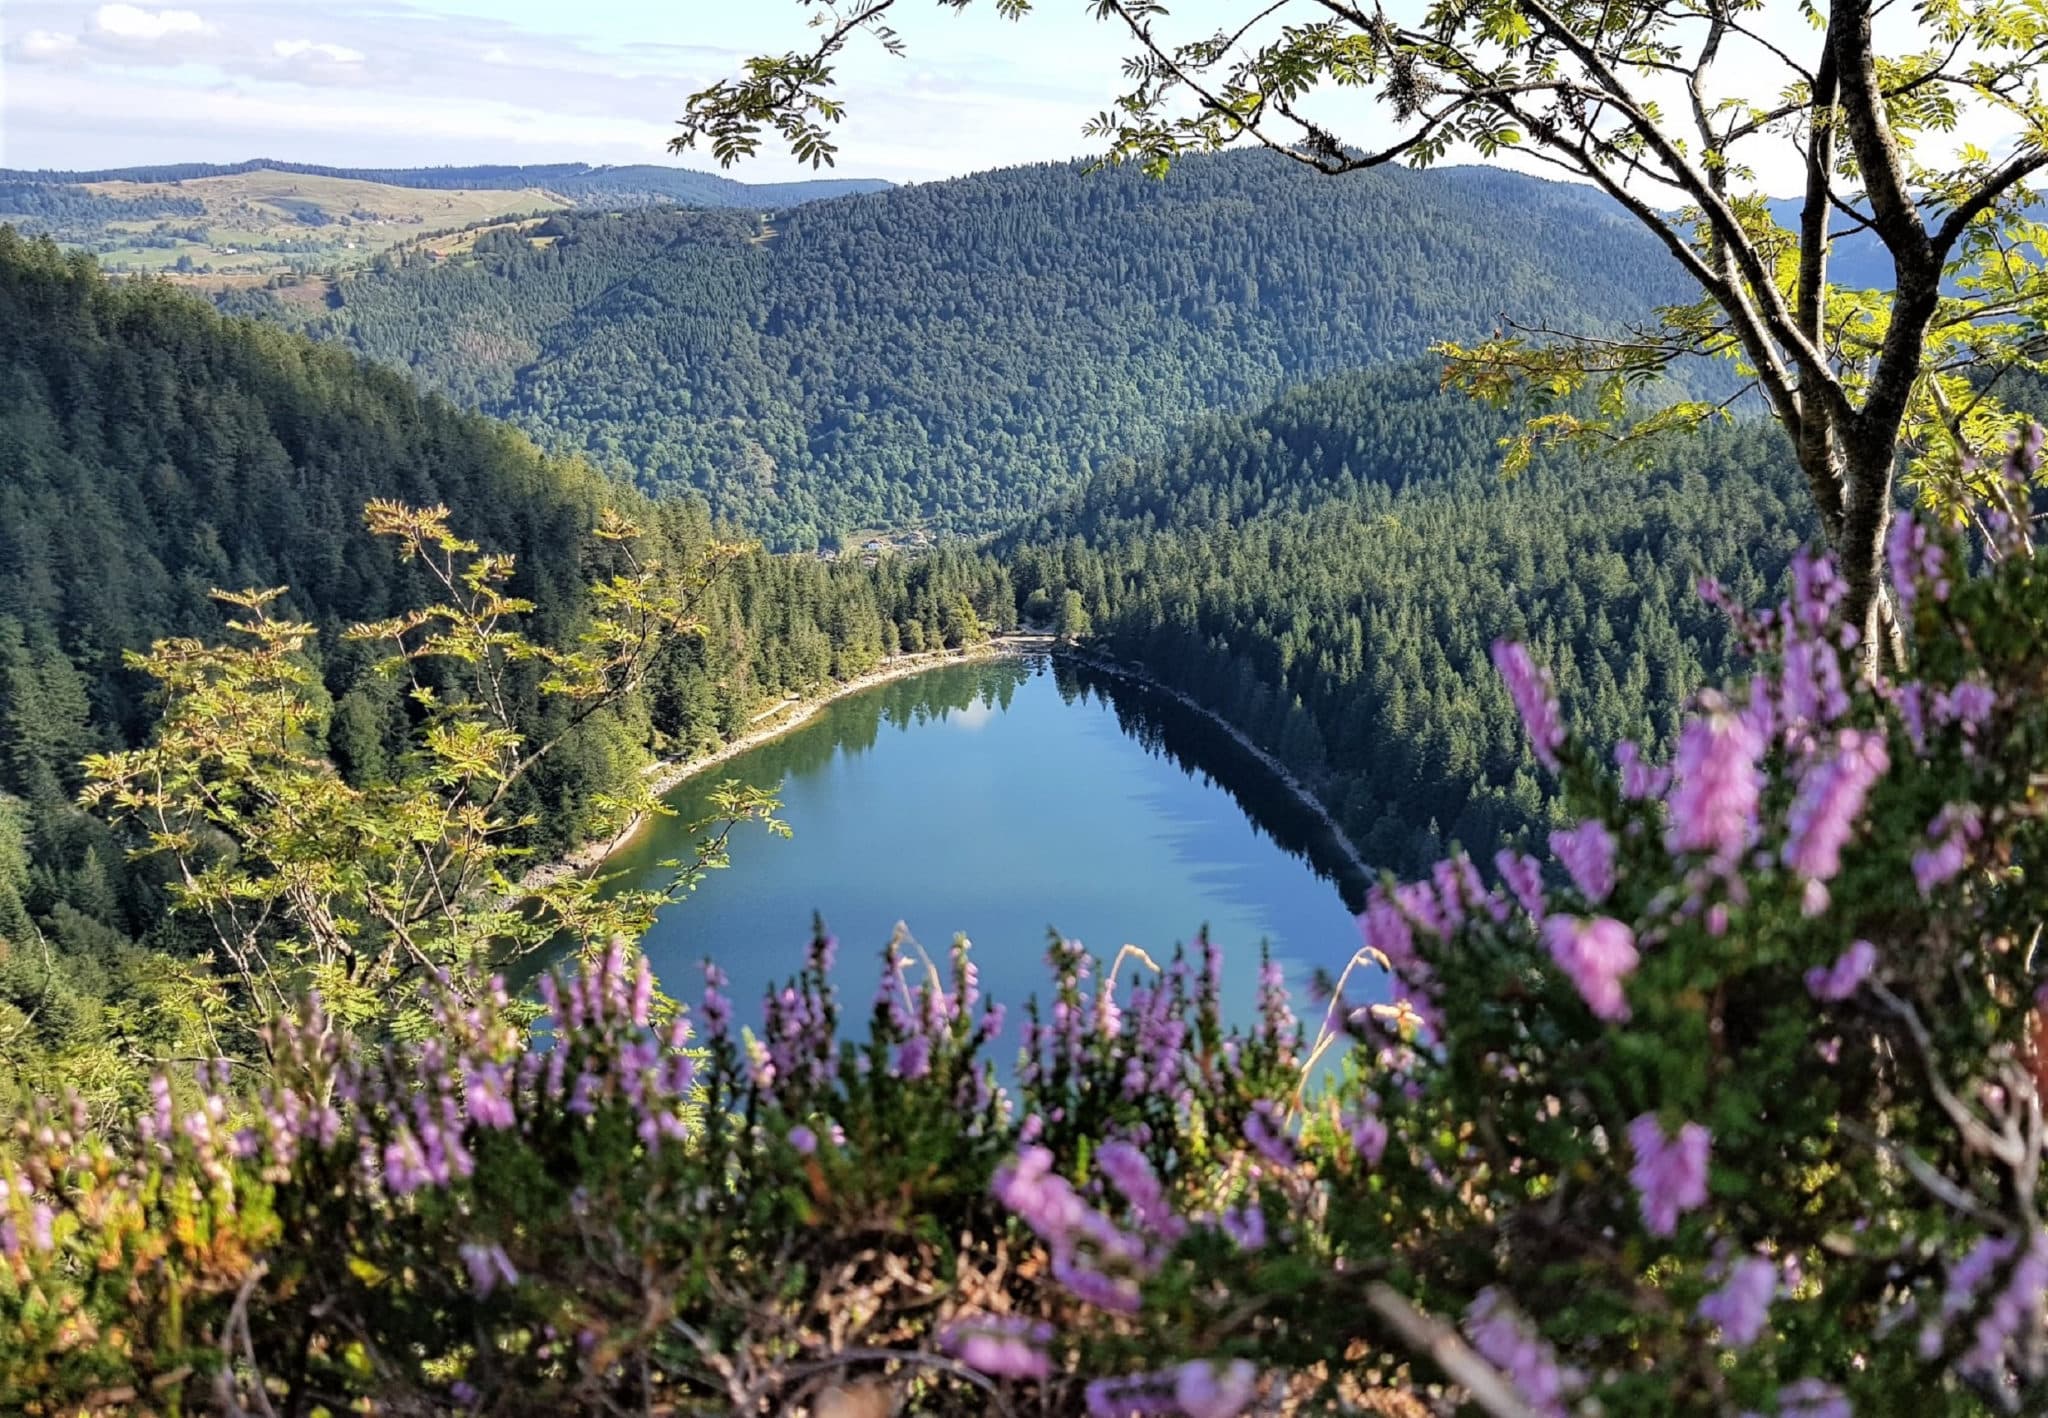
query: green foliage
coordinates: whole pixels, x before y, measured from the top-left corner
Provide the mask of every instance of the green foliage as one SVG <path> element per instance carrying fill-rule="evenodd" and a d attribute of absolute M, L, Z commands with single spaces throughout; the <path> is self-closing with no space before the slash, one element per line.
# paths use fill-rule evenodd
<path fill-rule="evenodd" d="M 381 650 L 375 673 L 407 682 L 418 720 L 390 776 L 352 785 L 320 751 L 325 700 L 309 667 L 314 628 L 272 616 L 283 590 L 216 594 L 241 615 L 228 626 L 249 643 L 220 647 L 167 639 L 129 662 L 158 683 L 163 718 L 147 747 L 89 757 L 82 803 L 134 832 L 140 857 L 167 859 L 171 906 L 206 922 L 240 988 L 235 1009 L 209 1025 L 235 1055 L 250 1051 L 233 1038 L 237 1019 L 261 1021 L 311 993 L 349 1029 L 375 1031 L 393 1025 L 392 1006 L 424 977 L 465 977 L 568 938 L 588 942 L 646 929 L 655 907 L 722 860 L 723 838 L 737 822 L 769 816 L 773 798 L 757 792 L 727 794 L 712 843 L 668 891 L 601 898 L 587 874 L 522 889 L 506 806 L 515 788 L 584 728 L 635 696 L 659 648 L 703 632 L 695 615 L 709 586 L 744 549 L 717 545 L 696 566 L 670 571 L 637 555 L 638 531 L 608 512 L 596 534 L 617 563 L 593 588 L 593 615 L 572 649 L 541 645 L 519 628 L 533 604 L 504 593 L 514 562 L 453 535 L 446 511 L 373 501 L 365 511 L 369 529 L 398 543 L 402 564 L 420 563 L 446 600 L 381 622 L 352 626 L 343 638 Z M 571 830 L 607 838 L 632 819 L 669 811 L 630 770 Z M 570 707 L 539 742 L 521 735 L 512 685 L 522 666 L 539 670 L 538 694 Z M 438 688 L 425 671 L 453 664 L 453 681 Z M 92 900 L 82 883 L 70 899 Z"/>
<path fill-rule="evenodd" d="M 1583 1400 L 1610 1415 L 2037 1412 L 2048 1374 L 2039 1346 L 2048 1264 L 2039 1193 L 2039 895 L 2027 869 L 2042 854 L 2048 578 L 2009 527 L 1997 565 L 1964 574 L 1954 547 L 1909 543 L 1924 680 L 1868 685 L 1847 672 L 1838 581 L 1805 564 L 1782 611 L 1741 625 L 1757 671 L 1700 698 L 1668 788 L 1603 768 L 1576 730 L 1549 738 L 1581 836 L 1549 880 L 1533 859 L 1491 887 L 1465 859 L 1374 893 L 1356 966 L 1394 973 L 1392 1003 L 1332 982 L 1308 1043 L 1270 967 L 1250 1030 L 1225 1029 L 1214 948 L 1159 962 L 1132 945 L 1106 961 L 1054 936 L 1048 997 L 1006 1082 L 988 1057 L 1004 1015 L 980 994 L 964 940 L 945 969 L 900 938 L 887 943 L 865 1035 L 843 1039 L 832 940 L 820 931 L 802 968 L 740 1029 L 715 966 L 691 1007 L 671 1005 L 621 941 L 544 984 L 545 1042 L 497 982 L 427 982 L 419 1041 L 378 1047 L 308 1002 L 268 1021 L 262 1069 L 238 1084 L 223 1067 L 156 1083 L 149 1105 L 105 1130 L 62 1108 L 23 1120 L 0 1210 L 0 1401 L 89 1407 L 112 1391 L 233 1415 L 322 1404 L 438 1414 L 498 1408 L 714 1415 L 884 1401 L 908 1413 L 1142 1411 L 1221 1418 L 1252 1410 L 1562 1414 Z M 1575 965 L 1560 940 L 1593 925 L 1628 938 L 1627 960 Z M 1536 672 L 1503 664 L 1534 731 L 1558 712 Z M 1650 1154 L 1691 1126 L 1696 1158 L 1664 1176 Z M 1935 864 L 1941 822 L 1967 808 L 1980 828 Z M 1848 797 L 1831 775 L 1870 767 Z"/>
<path fill-rule="evenodd" d="M 646 488 L 701 491 L 717 513 L 785 546 L 809 547 L 848 528 L 920 526 L 966 534 L 995 530 L 1118 457 L 1159 450 L 1167 430 L 1204 410 L 1236 407 L 1303 379 L 1423 351 L 1439 337 L 1481 335 L 1514 308 L 1607 328 L 1684 293 L 1651 243 L 1622 226 L 1585 190 L 1484 171 L 1377 174 L 1346 183 L 1305 182 L 1280 161 L 1246 153 L 1187 163 L 1162 185 L 1131 171 L 1088 174 L 1072 163 L 1011 169 L 775 213 L 646 211 L 556 216 L 534 230 L 487 234 L 470 257 L 342 278 L 324 310 L 253 295 L 236 305 L 343 341 L 372 358 L 410 367 L 434 388 L 632 475 Z"/>
<path fill-rule="evenodd" d="M 1517 481 L 1502 483 L 1496 442 L 1513 424 L 1440 389 L 1428 369 L 1406 366 L 1323 382 L 1291 393 L 1252 417 L 1212 421 L 1182 434 L 1165 455 L 1110 470 L 1002 543 L 1021 593 L 1079 607 L 1092 624 L 1091 643 L 1210 707 L 1275 755 L 1316 792 L 1375 867 L 1413 868 L 1454 841 L 1481 852 L 1546 821 L 1552 809 L 1486 654 L 1492 639 L 1507 634 L 1537 645 L 1575 700 L 1594 741 L 1667 742 L 1687 689 L 1728 664 L 1733 641 L 1723 619 L 1694 595 L 1694 577 L 1709 573 L 1752 598 L 1775 585 L 1810 516 L 1779 439 L 1756 425 L 1656 444 L 1635 468 L 1548 455 Z"/>
<path fill-rule="evenodd" d="M 1509 441 L 1515 463 L 1542 441 L 1630 445 L 1645 431 L 1701 426 L 1728 411 L 1726 401 L 1681 399 L 1632 428 L 1628 393 L 1665 370 L 1705 355 L 1730 360 L 1788 434 L 1830 546 L 1841 559 L 1867 656 L 1903 645 L 1886 599 L 1881 558 L 1902 448 L 1926 502 L 1957 518 L 1987 486 L 1973 475 L 2025 421 L 2000 403 L 2000 378 L 2041 368 L 2048 351 L 2048 282 L 2034 182 L 2048 166 L 2048 97 L 2034 79 L 2048 40 L 2048 14 L 2029 0 L 1942 0 L 1881 25 L 1872 0 L 1801 6 L 1808 34 L 1778 36 L 1759 1 L 1706 6 L 1552 0 L 1434 3 L 1399 16 L 1333 3 L 1239 3 L 1219 25 L 1180 31 L 1163 3 L 1098 0 L 1094 18 L 1116 24 L 1128 90 L 1087 127 L 1109 156 L 1163 177 L 1186 156 L 1251 141 L 1324 175 L 1511 152 L 1561 170 L 1605 193 L 1612 212 L 1655 238 L 1693 289 L 1644 324 L 1603 331 L 1558 308 L 1472 344 L 1456 330 L 1439 332 L 1451 379 L 1487 399 L 1529 391 L 1536 417 Z M 831 57 L 863 32 L 896 47 L 884 21 L 898 0 L 872 0 L 839 16 L 813 50 L 753 58 L 744 80 L 721 82 L 691 97 L 675 146 L 709 140 L 722 163 L 750 152 L 771 126 L 815 165 L 833 151 L 825 126 L 842 118 Z M 1315 114 L 1331 89 L 1372 97 L 1392 127 L 1360 146 Z M 1797 202 L 1772 203 L 1759 173 L 1801 172 Z M 1844 284 L 1830 267 L 1839 248 L 1863 274 L 1863 285 Z M 1553 399 L 1591 391 L 1591 410 L 1553 411 Z M 996 4 L 997 13 L 1019 20 L 1029 5 Z"/>
<path fill-rule="evenodd" d="M 315 780 L 333 759 L 350 794 L 392 794 L 423 770 L 414 758 L 440 711 L 485 706 L 529 744 L 551 747 L 503 792 L 499 849 L 545 860 L 607 829 L 642 789 L 649 757 L 696 754 L 740 731 L 763 704 L 874 668 L 913 624 L 934 626 L 965 596 L 982 625 L 1007 624 L 1014 596 L 1000 566 L 951 551 L 866 566 L 726 550 L 701 508 L 679 502 L 653 507 L 577 462 L 545 458 L 517 434 L 418 394 L 407 379 L 275 330 L 228 319 L 154 282 L 106 283 L 87 261 L 0 230 L 0 387 L 8 392 L 0 439 L 9 475 L 0 482 L 0 788 L 28 865 L 0 888 L 9 1000 L 0 1015 L 0 1077 L 9 1100 L 71 1078 L 100 1101 L 135 1085 L 152 1061 L 216 1051 L 206 1023 L 226 1010 L 205 958 L 223 947 L 202 918 L 170 910 L 177 882 L 163 857 L 130 860 L 131 843 L 73 805 L 83 756 L 141 750 L 156 720 L 151 677 L 125 654 L 164 639 L 188 644 L 187 677 L 229 672 L 206 648 L 223 636 L 214 587 L 289 585 L 262 616 L 301 629 L 268 650 L 272 691 L 290 690 L 296 744 L 277 743 L 269 767 Z M 396 677 L 378 668 L 393 647 L 345 638 L 347 626 L 413 616 L 452 593 L 428 557 L 402 558 L 363 521 L 365 502 L 451 508 L 451 525 L 512 560 L 490 595 L 521 604 L 518 654 L 499 654 L 487 696 L 475 680 L 489 656 L 429 655 Z M 639 575 L 604 529 L 612 509 L 643 529 L 630 556 L 682 575 L 717 562 L 721 574 L 696 595 L 697 635 L 652 634 L 622 691 L 589 713 L 587 668 L 619 661 L 617 597 Z M 59 1033 L 37 1009 L 48 977 L 52 996 L 92 1002 Z M 458 628 L 432 616 L 410 624 L 411 643 Z M 216 763 L 212 782 L 233 782 L 241 766 Z"/>

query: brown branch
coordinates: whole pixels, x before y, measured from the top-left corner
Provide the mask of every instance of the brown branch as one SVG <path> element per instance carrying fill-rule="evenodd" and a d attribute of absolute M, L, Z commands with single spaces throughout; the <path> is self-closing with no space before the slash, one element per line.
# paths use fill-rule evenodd
<path fill-rule="evenodd" d="M 1446 1322 L 1420 1311 L 1388 1283 L 1376 1280 L 1366 1290 L 1366 1303 L 1412 1351 L 1425 1357 L 1450 1378 L 1465 1388 L 1475 1404 L 1496 1418 L 1537 1418 L 1536 1412 L 1501 1373 L 1475 1351 Z"/>

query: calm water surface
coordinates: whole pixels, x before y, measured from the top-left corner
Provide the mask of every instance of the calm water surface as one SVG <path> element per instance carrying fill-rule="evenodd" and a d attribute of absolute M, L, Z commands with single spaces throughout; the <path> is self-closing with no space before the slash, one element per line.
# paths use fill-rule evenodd
<path fill-rule="evenodd" d="M 659 976 L 679 998 L 697 992 L 696 962 L 710 955 L 730 974 L 744 1020 L 764 990 L 798 968 L 814 911 L 841 940 L 839 986 L 859 1020 L 891 931 L 900 920 L 935 957 L 961 932 L 972 940 L 983 991 L 1016 1006 L 1047 983 L 1042 959 L 1049 929 L 1083 940 L 1105 957 L 1132 941 L 1161 959 L 1205 925 L 1224 948 L 1227 1012 L 1248 1016 L 1260 942 L 1267 942 L 1301 985 L 1317 967 L 1340 970 L 1358 942 L 1347 898 L 1360 899 L 1320 825 L 1209 722 L 1139 687 L 1040 657 L 951 665 L 833 702 L 800 728 L 681 786 L 671 800 L 679 810 L 614 860 L 628 881 L 658 882 L 660 861 L 684 850 L 678 825 L 704 814 L 704 794 L 724 778 L 780 788 L 789 840 L 754 829 L 735 836 L 730 869 L 710 874 L 694 895 L 666 910 L 643 945 Z"/>

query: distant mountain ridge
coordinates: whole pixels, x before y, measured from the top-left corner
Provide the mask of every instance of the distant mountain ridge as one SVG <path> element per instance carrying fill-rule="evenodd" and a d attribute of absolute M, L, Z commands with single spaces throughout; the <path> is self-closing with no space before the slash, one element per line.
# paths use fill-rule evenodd
<path fill-rule="evenodd" d="M 0 184 L 71 186 L 108 182 L 167 183 L 268 171 L 373 182 L 409 188 L 478 190 L 544 188 L 587 205 L 642 201 L 668 201 L 679 205 L 783 207 L 853 193 L 884 190 L 894 185 L 882 179 L 833 178 L 777 183 L 747 183 L 716 174 L 656 164 L 605 166 L 577 162 L 529 165 L 458 165 L 415 168 L 348 168 L 257 158 L 233 164 L 186 163 L 91 170 L 0 169 Z"/>
<path fill-rule="evenodd" d="M 1609 329 L 1686 295 L 1684 276 L 1653 239 L 1592 191 L 1505 172 L 1384 169 L 1323 181 L 1268 153 L 1239 152 L 1185 159 L 1162 181 L 1128 167 L 1091 171 L 1076 163 L 1016 167 L 759 214 L 739 210 L 555 214 L 525 227 L 490 232 L 442 259 L 401 252 L 319 291 L 234 292 L 229 308 L 286 322 L 404 367 L 458 401 L 514 420 L 545 441 L 632 470 L 646 487 L 701 491 L 719 513 L 786 547 L 920 523 L 942 532 L 982 534 L 1040 508 L 1110 460 L 1157 451 L 1167 430 L 1211 410 L 1244 409 L 1306 379 L 1422 355 L 1434 339 L 1483 337 L 1508 314 Z"/>

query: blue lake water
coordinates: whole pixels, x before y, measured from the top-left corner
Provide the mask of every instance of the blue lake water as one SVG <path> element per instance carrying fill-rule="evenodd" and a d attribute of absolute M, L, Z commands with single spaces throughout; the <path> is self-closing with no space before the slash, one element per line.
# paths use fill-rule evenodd
<path fill-rule="evenodd" d="M 1323 826 L 1209 721 L 1141 687 L 1043 656 L 967 662 L 883 684 L 832 703 L 799 728 L 684 784 L 671 798 L 680 814 L 641 836 L 610 864 L 629 881 L 655 884 L 661 860 L 684 852 L 680 825 L 704 814 L 704 794 L 726 778 L 780 789 L 788 840 L 751 827 L 733 839 L 730 865 L 664 912 L 643 946 L 669 992 L 687 999 L 701 987 L 695 964 L 709 955 L 728 972 L 744 1020 L 764 990 L 798 968 L 815 911 L 840 940 L 839 985 L 858 1019 L 899 921 L 937 958 L 960 932 L 971 939 L 984 993 L 1017 1006 L 1047 983 L 1043 959 L 1049 929 L 1084 941 L 1105 957 L 1132 941 L 1161 961 L 1205 926 L 1224 950 L 1226 1013 L 1249 1016 L 1261 941 L 1303 986 L 1318 967 L 1338 972 L 1358 945 L 1352 912 L 1363 883 L 1346 879 Z"/>

